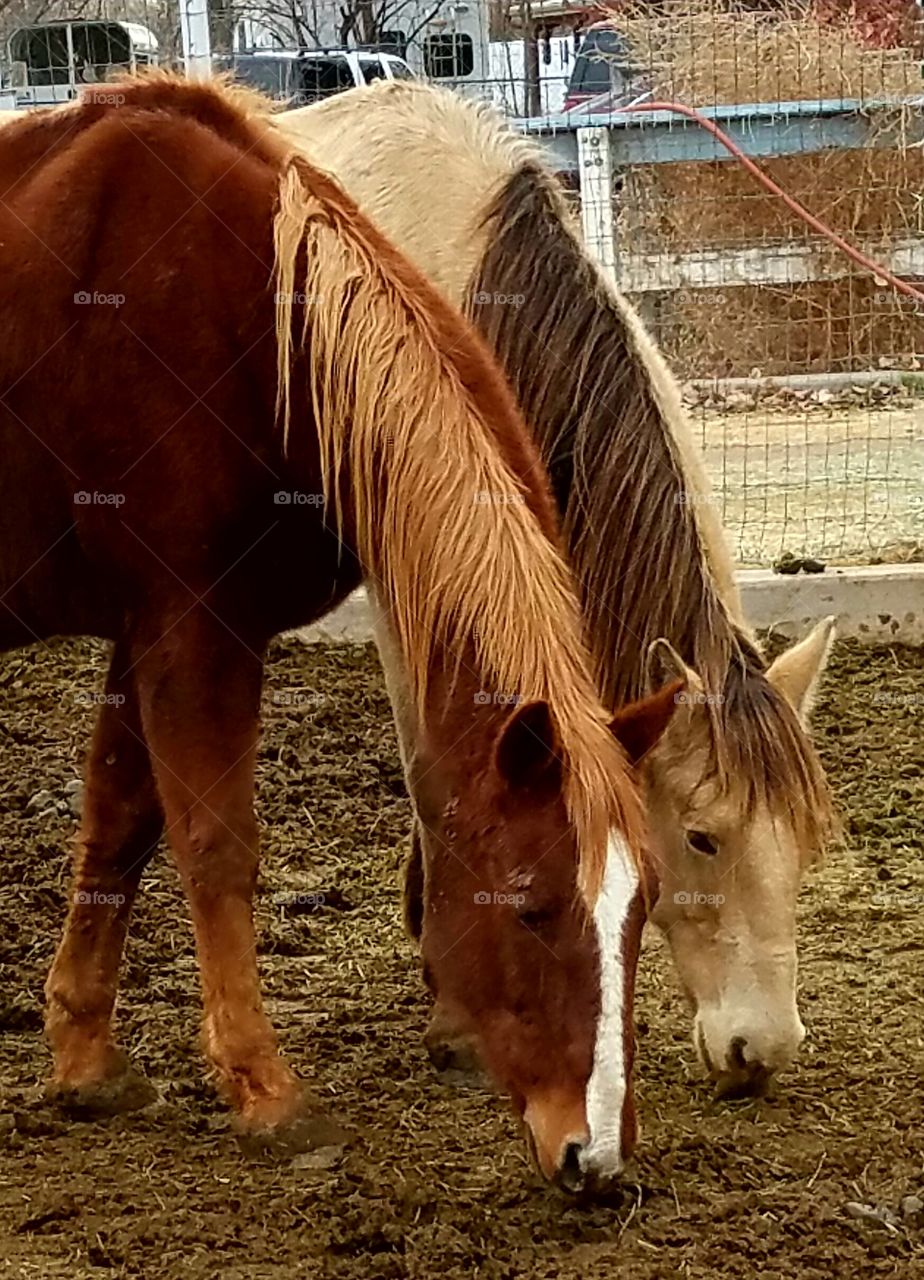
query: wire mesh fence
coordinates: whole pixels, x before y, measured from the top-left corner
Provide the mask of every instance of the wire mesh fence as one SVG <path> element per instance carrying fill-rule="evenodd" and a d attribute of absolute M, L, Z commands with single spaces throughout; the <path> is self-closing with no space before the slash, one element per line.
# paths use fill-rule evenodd
<path fill-rule="evenodd" d="M 574 190 L 582 186 L 575 131 L 604 125 L 612 166 L 611 188 L 597 198 L 608 205 L 606 258 L 622 288 L 632 297 L 681 380 L 740 562 L 767 565 L 785 552 L 835 560 L 919 558 L 924 532 L 924 304 L 899 293 L 884 276 L 859 265 L 742 168 L 716 139 L 668 109 L 627 117 L 625 106 L 689 104 L 722 126 L 783 190 L 876 263 L 924 289 L 924 21 L 914 0 L 615 0 L 610 10 L 593 12 L 556 0 L 217 0 L 209 7 L 216 66 L 251 76 L 284 105 L 334 92 L 396 70 L 395 56 L 411 70 L 496 104 L 538 135 Z M 3 105 L 27 106 L 62 100 L 119 69 L 178 58 L 180 22 L 176 0 L 0 0 Z M 393 62 L 362 52 L 364 45 L 387 51 Z"/>
<path fill-rule="evenodd" d="M 924 427 L 920 394 L 924 336 L 924 306 L 854 262 L 747 173 L 719 144 L 699 138 L 696 159 L 676 144 L 667 163 L 640 163 L 618 170 L 615 232 L 620 280 L 638 303 L 674 368 L 682 377 L 739 557 L 744 563 L 767 563 L 786 551 L 839 560 L 916 556 L 921 551 L 924 483 Z M 689 103 L 709 110 L 749 152 L 758 152 L 762 169 L 827 227 L 906 280 L 924 280 L 921 10 L 900 0 L 878 0 L 865 5 L 779 5 L 754 13 L 714 3 L 672 4 L 669 13 L 641 15 L 638 9 L 618 20 L 654 101 Z"/>

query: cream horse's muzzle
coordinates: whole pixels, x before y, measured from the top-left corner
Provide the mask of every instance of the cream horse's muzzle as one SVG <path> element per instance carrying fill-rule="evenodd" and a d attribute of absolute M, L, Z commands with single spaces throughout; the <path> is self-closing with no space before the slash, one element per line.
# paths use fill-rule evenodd
<path fill-rule="evenodd" d="M 774 1076 L 793 1062 L 806 1034 L 794 1003 L 789 1010 L 773 1019 L 751 1020 L 730 1016 L 721 1008 L 697 1011 L 694 1026 L 694 1043 L 702 1064 L 715 1084 L 716 1096 L 725 1098 L 760 1096 L 766 1092 Z"/>

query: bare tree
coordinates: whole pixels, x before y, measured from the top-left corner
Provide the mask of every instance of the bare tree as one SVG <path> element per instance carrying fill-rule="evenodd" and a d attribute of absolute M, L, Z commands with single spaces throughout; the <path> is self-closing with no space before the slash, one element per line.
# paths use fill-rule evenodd
<path fill-rule="evenodd" d="M 404 46 L 410 45 L 445 6 L 448 0 L 433 0 L 430 6 L 421 5 L 415 0 L 339 0 L 339 33 L 341 42 L 346 45 L 352 40 L 361 45 L 381 45 L 388 33 L 401 31 Z M 404 54 L 404 47 L 396 51 Z"/>
<path fill-rule="evenodd" d="M 409 45 L 450 0 L 431 0 L 425 5 L 419 0 L 209 0 L 210 24 L 213 48 L 217 52 L 228 52 L 232 50 L 234 30 L 242 18 L 253 19 L 272 35 L 280 47 L 319 47 L 324 36 L 338 40 L 341 45 L 377 46 L 394 43 L 394 33 L 401 32 L 399 45 Z M 403 54 L 404 46 L 395 50 Z"/>
<path fill-rule="evenodd" d="M 317 5 L 312 5 L 309 0 L 255 0 L 254 4 L 238 5 L 247 16 L 256 19 L 273 35 L 280 47 L 293 47 L 304 48 L 317 47 L 320 43 L 320 34 L 317 19 Z"/>

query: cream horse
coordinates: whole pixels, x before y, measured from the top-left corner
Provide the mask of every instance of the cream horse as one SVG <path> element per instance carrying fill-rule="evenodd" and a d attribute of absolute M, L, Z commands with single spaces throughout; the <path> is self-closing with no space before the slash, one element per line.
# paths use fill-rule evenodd
<path fill-rule="evenodd" d="M 827 787 L 806 730 L 814 694 L 835 634 L 831 618 L 767 667 L 743 614 L 724 537 L 673 378 L 629 304 L 606 281 L 579 243 L 556 183 L 534 146 L 507 129 L 492 112 L 444 91 L 420 85 L 386 83 L 352 91 L 277 118 L 278 127 L 316 162 L 331 171 L 396 244 L 475 322 L 500 358 L 546 456 L 566 528 L 602 687 L 612 707 L 640 695 L 665 675 L 683 677 L 687 700 L 644 765 L 646 793 L 663 886 L 652 918 L 665 934 L 695 1014 L 693 1043 L 721 1093 L 757 1091 L 792 1061 L 805 1034 L 797 1005 L 796 900 L 803 869 L 823 846 L 831 823 Z M 400 736 L 411 742 L 406 692 L 383 616 L 378 629 Z M 421 888 L 427 868 L 411 864 L 409 881 Z"/>

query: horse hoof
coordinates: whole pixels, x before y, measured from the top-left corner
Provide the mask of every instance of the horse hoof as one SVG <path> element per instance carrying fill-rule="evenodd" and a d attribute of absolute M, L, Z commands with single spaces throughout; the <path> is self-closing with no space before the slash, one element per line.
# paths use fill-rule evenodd
<path fill-rule="evenodd" d="M 75 1119 L 90 1120 L 102 1119 L 143 1109 L 157 1101 L 159 1096 L 153 1085 L 138 1071 L 125 1060 L 122 1069 L 102 1080 L 76 1085 L 53 1081 L 46 1087 L 46 1099 L 62 1112 Z"/>
<path fill-rule="evenodd" d="M 239 1147 L 246 1157 L 264 1160 L 285 1160 L 307 1152 L 324 1153 L 331 1165 L 338 1162 L 343 1150 L 352 1139 L 352 1135 L 336 1122 L 317 1112 L 305 1112 L 288 1121 L 269 1128 L 252 1127 L 238 1122 L 236 1136 Z"/>

